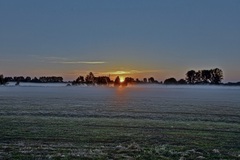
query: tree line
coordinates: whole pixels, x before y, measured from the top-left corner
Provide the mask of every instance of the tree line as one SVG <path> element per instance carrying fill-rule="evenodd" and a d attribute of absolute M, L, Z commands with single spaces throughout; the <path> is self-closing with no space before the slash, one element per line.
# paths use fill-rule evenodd
<path fill-rule="evenodd" d="M 191 70 L 186 73 L 186 77 L 185 79 L 181 79 L 178 81 L 174 78 L 169 78 L 164 81 L 164 84 L 221 84 L 223 79 L 223 71 L 221 69 L 217 68 L 213 69 L 207 70 L 202 70 L 194 71 L 196 70 Z"/>
<path fill-rule="evenodd" d="M 120 78 L 121 77 L 117 76 L 114 81 L 110 79 L 110 76 L 100 76 L 96 77 L 91 71 L 84 79 L 84 76 L 80 76 L 75 80 L 72 83 L 72 85 L 79 85 L 83 84 L 92 85 L 96 84 L 99 85 L 111 85 L 118 86 L 122 85 L 123 86 L 127 86 L 128 84 L 151 83 L 160 83 L 157 81 L 152 77 L 148 78 L 144 78 L 142 81 L 137 78 L 138 79 L 135 79 L 131 77 L 125 77 L 124 81 L 122 82 L 120 82 Z"/>
<path fill-rule="evenodd" d="M 117 76 L 114 81 L 110 79 L 110 76 L 95 76 L 91 71 L 89 74 L 84 77 L 85 76 L 78 76 L 76 80 L 72 81 L 72 85 L 79 85 L 83 84 L 92 85 L 98 84 L 96 85 L 103 85 L 126 86 L 130 84 L 162 84 L 162 82 L 159 82 L 152 77 L 148 78 L 144 78 L 141 80 L 137 78 L 135 79 L 131 77 L 125 77 L 124 81 L 122 82 L 121 83 L 120 78 L 121 77 Z M 187 84 L 221 84 L 223 79 L 223 72 L 220 68 L 216 68 L 214 69 L 206 70 L 202 70 L 194 71 L 196 70 L 191 70 L 186 73 L 186 75 L 185 79 L 176 80 L 175 78 L 169 78 L 164 81 L 164 84 L 178 84 L 182 85 Z M 54 76 L 34 78 L 28 77 L 24 78 L 23 76 L 15 77 L 5 77 L 4 79 L 3 75 L 0 75 L 0 84 L 4 84 L 8 82 L 25 82 L 46 83 L 56 83 L 63 82 L 63 78 Z M 232 82 L 231 85 L 233 85 Z"/>
<path fill-rule="evenodd" d="M 200 70 L 196 72 L 197 71 L 191 70 L 186 73 L 186 79 L 189 84 L 220 84 L 222 82 L 223 78 L 223 71 L 221 69 L 217 68 L 213 69 L 207 70 Z"/>
<path fill-rule="evenodd" d="M 0 75 L 0 84 L 4 84 L 8 82 L 27 82 L 42 83 L 59 83 L 63 82 L 63 78 L 62 77 L 54 76 L 49 76 L 47 77 L 45 76 L 37 78 L 37 77 L 32 78 L 28 76 L 26 77 L 21 76 L 9 77 L 5 77 L 2 75 Z"/>

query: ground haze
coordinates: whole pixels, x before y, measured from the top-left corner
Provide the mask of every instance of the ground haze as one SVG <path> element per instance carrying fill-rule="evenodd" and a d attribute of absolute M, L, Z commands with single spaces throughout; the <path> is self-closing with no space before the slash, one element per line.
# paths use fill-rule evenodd
<path fill-rule="evenodd" d="M 0 86 L 0 124 L 1 128 L 0 133 L 0 159 L 77 159 L 81 158 L 90 159 L 148 159 L 216 159 L 235 159 L 240 158 L 240 98 L 240 87 L 206 86 L 182 86 L 150 85 L 130 86 L 125 88 L 119 87 L 103 87 L 99 86 L 91 87 L 83 86 L 67 87 L 63 85 L 36 85 L 20 84 L 20 86 Z"/>

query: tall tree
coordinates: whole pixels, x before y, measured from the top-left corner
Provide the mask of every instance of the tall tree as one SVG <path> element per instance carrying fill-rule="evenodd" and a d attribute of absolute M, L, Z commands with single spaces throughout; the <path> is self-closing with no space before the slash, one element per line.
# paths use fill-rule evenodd
<path fill-rule="evenodd" d="M 94 75 L 91 71 L 86 77 L 85 79 L 86 83 L 90 84 L 94 84 L 96 82 L 94 81 L 95 77 Z"/>
<path fill-rule="evenodd" d="M 196 72 L 193 70 L 191 70 L 187 72 L 186 75 L 186 81 L 190 84 L 194 84 L 196 80 Z"/>
<path fill-rule="evenodd" d="M 143 78 L 143 82 L 146 83 L 147 83 L 147 78 Z"/>
<path fill-rule="evenodd" d="M 211 83 L 214 84 L 220 84 L 223 78 L 223 71 L 221 69 L 217 68 L 210 70 L 211 74 Z"/>
<path fill-rule="evenodd" d="M 199 71 L 195 73 L 195 83 L 200 84 L 198 83 L 202 83 L 202 71 L 200 69 Z"/>
<path fill-rule="evenodd" d="M 76 80 L 76 83 L 83 83 L 84 81 L 84 77 L 83 76 L 79 76 Z"/>
<path fill-rule="evenodd" d="M 209 83 L 211 78 L 211 71 L 209 70 L 202 70 L 202 79 L 203 83 Z"/>
<path fill-rule="evenodd" d="M 114 82 L 114 86 L 120 86 L 120 80 L 119 76 L 117 76 Z"/>
<path fill-rule="evenodd" d="M 4 79 L 3 75 L 0 75 L 0 85 L 4 84 Z"/>

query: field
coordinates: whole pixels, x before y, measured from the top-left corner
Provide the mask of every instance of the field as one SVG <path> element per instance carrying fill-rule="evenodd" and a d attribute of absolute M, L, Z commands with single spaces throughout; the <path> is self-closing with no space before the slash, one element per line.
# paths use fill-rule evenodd
<path fill-rule="evenodd" d="M 239 89 L 219 88 L 202 89 L 196 88 L 165 87 L 157 88 L 152 87 L 148 88 L 129 88 L 123 89 L 107 88 L 85 88 L 77 87 L 73 88 L 55 87 L 51 88 L 15 87 L 2 87 L 0 90 L 0 124 L 1 128 L 0 133 L 0 159 L 183 159 L 240 159 L 240 109 L 238 97 Z"/>

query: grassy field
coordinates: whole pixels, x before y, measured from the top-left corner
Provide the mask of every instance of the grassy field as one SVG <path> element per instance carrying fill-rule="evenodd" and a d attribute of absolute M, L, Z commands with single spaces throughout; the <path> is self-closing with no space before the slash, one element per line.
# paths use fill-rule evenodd
<path fill-rule="evenodd" d="M 2 115 L 0 119 L 0 159 L 183 159 L 240 159 L 240 124 L 236 123 L 196 121 L 178 121 L 141 119 L 125 118 L 93 118 L 87 117 L 83 118 L 79 117 L 54 117 L 32 116 Z"/>
<path fill-rule="evenodd" d="M 191 159 L 240 159 L 240 102 L 239 98 L 240 90 L 236 88 L 214 87 L 216 88 L 182 86 L 176 87 L 160 86 L 139 87 L 127 88 L 81 87 L 1 87 L 0 89 L 0 159 L 73 159 L 174 159 L 178 160 Z"/>

